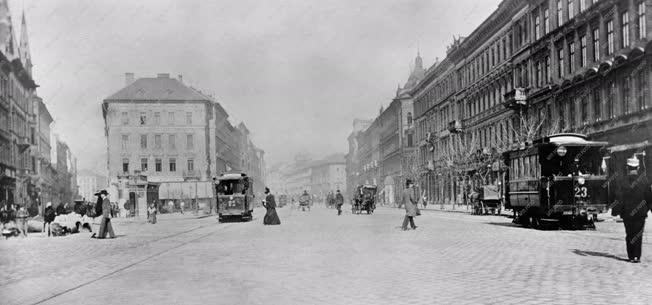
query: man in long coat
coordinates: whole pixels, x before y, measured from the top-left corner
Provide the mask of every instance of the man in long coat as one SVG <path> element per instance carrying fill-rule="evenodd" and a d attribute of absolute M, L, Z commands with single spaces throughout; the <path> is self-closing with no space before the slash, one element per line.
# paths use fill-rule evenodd
<path fill-rule="evenodd" d="M 341 215 L 342 211 L 342 206 L 344 202 L 344 198 L 339 189 L 338 189 L 335 196 L 335 202 L 338 212 L 338 216 Z"/>
<path fill-rule="evenodd" d="M 108 193 L 106 190 L 102 190 L 100 193 L 102 200 L 102 220 L 99 232 L 98 238 L 103 239 L 105 238 L 107 233 L 109 234 L 110 238 L 116 238 L 111 224 L 111 204 L 108 198 Z"/>
<path fill-rule="evenodd" d="M 415 199 L 413 187 L 414 185 L 412 181 L 408 179 L 406 182 L 406 186 L 407 188 L 403 191 L 402 196 L 402 203 L 405 207 L 406 213 L 402 226 L 403 231 L 407 230 L 408 221 L 412 229 L 416 229 L 418 227 L 414 223 L 414 217 L 417 216 L 417 205 L 416 207 L 417 202 Z"/>
<path fill-rule="evenodd" d="M 617 186 L 615 202 L 612 209 L 612 216 L 620 215 L 623 220 L 626 232 L 626 247 L 629 261 L 633 263 L 640 263 L 644 227 L 648 211 L 652 210 L 652 192 L 649 180 L 647 178 L 644 170 L 640 169 L 640 162 L 637 157 L 633 157 L 627 160 L 627 180 L 626 178 L 623 185 Z"/>

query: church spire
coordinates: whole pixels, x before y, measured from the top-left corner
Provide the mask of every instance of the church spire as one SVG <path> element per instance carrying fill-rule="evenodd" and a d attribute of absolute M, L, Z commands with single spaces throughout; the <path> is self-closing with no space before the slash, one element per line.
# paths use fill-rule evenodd
<path fill-rule="evenodd" d="M 12 60 L 18 55 L 16 47 L 12 21 L 11 17 L 11 13 L 8 4 L 8 0 L 0 0 L 0 50 L 8 59 Z"/>
<path fill-rule="evenodd" d="M 423 70 L 423 61 L 421 56 L 419 50 L 415 59 L 415 65 L 414 70 Z"/>
<path fill-rule="evenodd" d="M 29 41 L 27 32 L 27 28 L 25 14 L 23 11 L 22 17 L 21 26 L 20 47 L 19 45 L 20 58 L 24 65 L 27 72 L 31 77 L 32 74 L 32 66 L 31 55 L 29 45 Z"/>

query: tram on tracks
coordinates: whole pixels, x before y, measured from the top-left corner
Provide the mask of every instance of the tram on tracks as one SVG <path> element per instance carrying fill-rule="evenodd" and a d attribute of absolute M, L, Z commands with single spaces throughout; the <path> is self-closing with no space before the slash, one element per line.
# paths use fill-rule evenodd
<path fill-rule="evenodd" d="M 558 222 L 560 226 L 568 226 L 572 228 L 593 228 L 598 213 L 606 211 L 608 203 L 608 190 L 607 165 L 605 161 L 607 142 L 591 141 L 583 134 L 555 134 L 538 139 L 530 145 L 503 153 L 504 164 L 510 169 L 506 172 L 505 207 L 514 211 L 514 222 L 540 229 L 542 221 L 549 220 Z"/>

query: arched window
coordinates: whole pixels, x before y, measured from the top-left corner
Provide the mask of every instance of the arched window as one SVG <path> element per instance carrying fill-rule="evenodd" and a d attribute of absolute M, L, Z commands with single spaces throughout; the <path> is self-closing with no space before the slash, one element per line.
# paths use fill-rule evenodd
<path fill-rule="evenodd" d="M 411 112 L 408 112 L 407 117 L 407 122 L 408 126 L 412 125 L 412 116 Z"/>

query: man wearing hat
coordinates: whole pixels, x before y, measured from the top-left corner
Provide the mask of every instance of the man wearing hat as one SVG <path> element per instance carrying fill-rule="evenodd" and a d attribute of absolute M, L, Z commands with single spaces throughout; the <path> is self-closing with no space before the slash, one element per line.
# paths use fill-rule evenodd
<path fill-rule="evenodd" d="M 652 210 L 652 191 L 650 187 L 650 182 L 647 178 L 644 170 L 641 170 L 639 159 L 635 156 L 627 160 L 627 175 L 622 184 L 616 187 L 615 194 L 616 198 L 612 206 L 612 216 L 620 215 L 623 220 L 626 232 L 626 247 L 629 261 L 633 263 L 640 263 L 642 243 L 645 221 L 649 210 Z"/>
<path fill-rule="evenodd" d="M 56 214 L 51 202 L 47 202 L 46 207 L 44 211 L 44 226 L 43 233 L 47 232 L 47 236 L 51 236 L 51 224 L 54 220 L 56 216 Z"/>
<path fill-rule="evenodd" d="M 417 202 L 415 199 L 414 192 L 413 188 L 414 184 L 410 179 L 406 179 L 406 188 L 402 194 L 402 204 L 404 205 L 406 212 L 402 226 L 403 231 L 409 230 L 407 229 L 408 221 L 412 229 L 416 229 L 418 227 L 414 223 L 414 217 L 417 216 L 417 205 L 416 207 Z"/>
<path fill-rule="evenodd" d="M 344 198 L 339 189 L 338 189 L 335 196 L 335 203 L 337 208 L 338 214 L 338 216 L 341 215 L 342 211 L 342 206 L 344 202 Z"/>
<path fill-rule="evenodd" d="M 111 204 L 108 198 L 108 192 L 105 190 L 100 191 L 100 196 L 102 199 L 102 219 L 98 238 L 102 239 L 106 238 L 107 232 L 111 238 L 116 238 L 111 224 L 111 216 L 110 212 L 111 208 Z"/>

